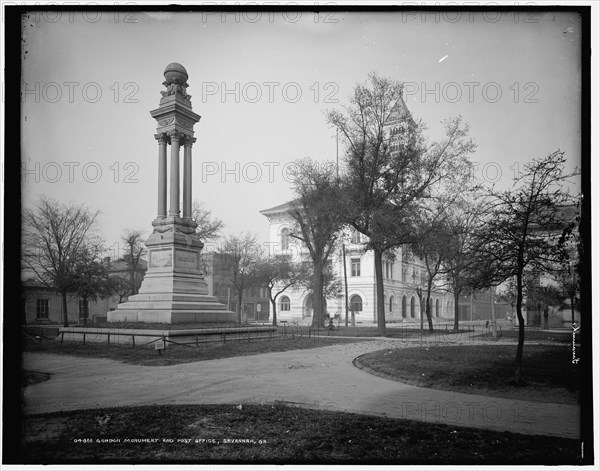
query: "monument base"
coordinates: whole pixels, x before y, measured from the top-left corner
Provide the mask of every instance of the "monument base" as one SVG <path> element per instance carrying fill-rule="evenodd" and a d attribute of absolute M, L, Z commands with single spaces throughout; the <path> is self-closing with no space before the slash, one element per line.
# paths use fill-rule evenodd
<path fill-rule="evenodd" d="M 153 222 L 154 232 L 145 243 L 148 248 L 148 269 L 138 294 L 130 296 L 127 302 L 119 304 L 116 310 L 107 313 L 107 322 L 165 323 L 169 324 L 182 323 L 212 324 L 219 323 L 235 323 L 237 319 L 236 313 L 230 311 L 213 296 L 208 295 L 208 290 L 200 265 L 200 253 L 203 245 L 194 232 L 195 222 L 172 217 L 158 219 Z"/>

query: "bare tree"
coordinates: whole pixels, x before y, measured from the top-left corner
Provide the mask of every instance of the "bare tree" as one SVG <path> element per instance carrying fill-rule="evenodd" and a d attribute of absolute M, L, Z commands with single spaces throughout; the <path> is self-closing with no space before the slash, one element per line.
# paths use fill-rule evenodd
<path fill-rule="evenodd" d="M 460 307 L 459 302 L 461 294 L 471 293 L 477 289 L 481 289 L 494 284 L 489 271 L 481 259 L 479 251 L 479 233 L 483 217 L 488 213 L 489 209 L 484 201 L 460 199 L 447 211 L 444 223 L 447 236 L 444 247 L 443 265 L 448 285 L 453 294 L 454 300 L 454 330 L 458 331 L 459 327 Z"/>
<path fill-rule="evenodd" d="M 72 278 L 72 285 L 71 290 L 82 298 L 85 307 L 84 316 L 84 325 L 87 324 L 89 302 L 108 297 L 112 294 L 113 288 L 109 273 L 109 264 L 102 259 L 102 247 L 97 244 L 90 244 L 82 250 L 74 267 Z"/>
<path fill-rule="evenodd" d="M 236 291 L 237 297 L 237 322 L 242 324 L 242 306 L 244 290 L 253 286 L 255 286 L 259 283 L 258 274 L 259 265 L 262 255 L 261 248 L 257 242 L 257 236 L 250 233 L 233 236 L 227 236 L 217 252 L 226 270 L 232 277 L 232 283 Z"/>
<path fill-rule="evenodd" d="M 266 258 L 260 261 L 257 271 L 257 280 L 267 288 L 268 297 L 271 303 L 273 316 L 272 315 L 272 325 L 277 326 L 277 298 L 289 288 L 301 282 L 307 277 L 300 263 L 295 263 L 290 255 L 276 255 L 272 257 Z"/>
<path fill-rule="evenodd" d="M 109 281 L 109 285 L 112 292 L 119 296 L 119 303 L 123 302 L 123 298 L 130 295 L 131 291 L 130 290 L 130 282 L 129 280 L 117 275 L 110 277 Z"/>
<path fill-rule="evenodd" d="M 579 172 L 564 173 L 565 161 L 564 152 L 556 151 L 541 159 L 535 159 L 524 166 L 524 172 L 515 181 L 513 189 L 500 192 L 492 190 L 491 195 L 494 201 L 493 216 L 489 218 L 482 234 L 483 243 L 481 249 L 485 259 L 485 263 L 500 281 L 513 277 L 516 279 L 516 310 L 519 327 L 518 345 L 515 360 L 514 382 L 522 384 L 521 366 L 524 343 L 524 319 L 522 311 L 525 275 L 527 270 L 534 270 L 540 272 L 551 272 L 560 262 L 560 248 L 559 241 L 563 230 L 568 223 L 562 219 L 560 208 L 564 205 L 573 202 L 573 198 L 564 187 L 568 180 Z"/>
<path fill-rule="evenodd" d="M 128 230 L 122 237 L 122 241 L 124 244 L 124 250 L 123 259 L 127 264 L 129 275 L 129 293 L 133 295 L 138 293 L 141 282 L 140 272 L 141 268 L 140 260 L 147 254 L 147 250 L 143 244 L 143 232 L 138 230 Z"/>
<path fill-rule="evenodd" d="M 296 171 L 294 185 L 298 198 L 293 202 L 289 213 L 296 224 L 290 236 L 302 242 L 308 251 L 312 266 L 313 317 L 312 326 L 324 327 L 325 284 L 324 275 L 327 263 L 341 232 L 343 219 L 340 189 L 334 172 L 329 168 L 309 159 L 305 159 L 296 162 Z"/>
<path fill-rule="evenodd" d="M 225 226 L 222 220 L 212 216 L 211 211 L 205 208 L 203 203 L 195 199 L 192 206 L 192 218 L 198 225 L 196 229 L 196 233 L 203 242 L 215 242 L 221 235 L 221 233 Z"/>
<path fill-rule="evenodd" d="M 415 239 L 409 246 L 412 252 L 423 262 L 426 272 L 425 282 L 426 290 L 424 296 L 421 287 L 417 288 L 418 295 L 425 301 L 425 312 L 430 333 L 434 331 L 431 310 L 431 293 L 433 289 L 435 280 L 445 273 L 444 261 L 448 255 L 451 239 L 450 225 L 447 220 L 451 218 L 452 211 L 465 199 L 459 197 L 459 193 L 452 185 L 440 192 L 434 197 L 427 199 L 415 221 Z M 421 316 L 421 329 L 423 329 L 423 316 Z"/>
<path fill-rule="evenodd" d="M 402 98 L 403 87 L 400 82 L 381 77 L 372 72 L 367 85 L 357 85 L 344 114 L 334 110 L 328 113 L 328 121 L 339 129 L 347 145 L 346 163 L 346 173 L 343 178 L 349 203 L 346 211 L 347 222 L 369 238 L 368 248 L 374 251 L 376 282 L 378 331 L 382 337 L 386 334 L 382 261 L 384 252 L 415 240 L 411 219 L 419 210 L 420 199 L 428 196 L 431 188 L 439 182 L 465 170 L 467 166 L 466 155 L 473 151 L 474 145 L 468 137 L 468 127 L 463 125 L 460 117 L 445 122 L 446 137 L 443 141 L 427 145 L 423 136 L 424 126 L 413 120 Z"/>
<path fill-rule="evenodd" d="M 23 215 L 23 246 L 22 257 L 25 269 L 33 273 L 38 281 L 47 287 L 55 289 L 62 296 L 63 318 L 63 325 L 68 327 L 67 297 L 73 286 L 75 270 L 89 242 L 94 229 L 99 212 L 90 210 L 82 205 L 62 204 L 50 198 L 42 197 L 36 203 L 34 209 L 25 209 Z"/>

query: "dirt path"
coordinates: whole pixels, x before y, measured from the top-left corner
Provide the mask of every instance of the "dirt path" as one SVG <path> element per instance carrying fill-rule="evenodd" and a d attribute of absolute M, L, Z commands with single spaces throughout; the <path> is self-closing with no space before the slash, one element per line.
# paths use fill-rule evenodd
<path fill-rule="evenodd" d="M 24 394 L 26 413 L 35 413 L 89 408 L 157 404 L 245 403 L 261 403 L 280 401 L 306 407 L 433 422 L 495 430 L 575 438 L 579 438 L 579 406 L 542 403 L 497 398 L 416 387 L 372 375 L 353 366 L 352 360 L 363 353 L 399 346 L 399 341 L 390 339 L 380 339 L 367 342 L 338 345 L 306 350 L 272 353 L 159 367 L 147 367 L 125 364 L 111 360 L 91 359 L 25 352 L 24 368 L 53 374 L 49 381 L 27 387 Z"/>

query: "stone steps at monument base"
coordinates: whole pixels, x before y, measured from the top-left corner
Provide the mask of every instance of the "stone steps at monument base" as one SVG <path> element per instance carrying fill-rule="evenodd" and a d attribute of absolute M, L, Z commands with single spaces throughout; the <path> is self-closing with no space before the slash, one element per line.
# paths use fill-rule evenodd
<path fill-rule="evenodd" d="M 209 303 L 185 302 L 165 300 L 154 300 L 152 301 L 138 301 L 122 303 L 118 306 L 117 310 L 144 310 L 148 309 L 152 310 L 161 309 L 169 309 L 174 311 L 189 310 L 201 311 L 212 310 L 216 311 L 221 310 L 226 311 L 227 307 L 223 304 L 217 302 Z"/>
<path fill-rule="evenodd" d="M 204 310 L 194 309 L 184 310 L 162 309 L 118 309 L 107 314 L 108 322 L 129 322 L 152 323 L 166 323 L 170 324 L 179 323 L 218 323 L 235 322 L 237 317 L 235 312 L 224 310 Z"/>
<path fill-rule="evenodd" d="M 157 292 L 155 293 L 142 293 L 130 296 L 126 302 L 126 303 L 139 302 L 177 302 L 200 303 L 212 304 L 219 303 L 218 299 L 216 297 L 204 294 L 173 293 L 171 292 Z"/>

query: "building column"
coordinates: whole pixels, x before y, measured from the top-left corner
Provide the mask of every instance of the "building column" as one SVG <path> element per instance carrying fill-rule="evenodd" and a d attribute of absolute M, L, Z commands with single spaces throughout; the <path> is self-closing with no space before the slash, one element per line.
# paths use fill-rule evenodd
<path fill-rule="evenodd" d="M 159 148 L 158 173 L 158 205 L 157 218 L 165 218 L 167 215 L 166 209 L 167 205 L 167 161 L 166 152 L 167 140 L 165 134 L 158 134 L 154 136 L 158 140 Z"/>
<path fill-rule="evenodd" d="M 192 146 L 196 139 L 187 137 L 184 144 L 184 158 L 183 181 L 183 219 L 190 219 L 192 216 Z"/>
<path fill-rule="evenodd" d="M 179 182 L 180 178 L 179 165 L 179 151 L 181 135 L 177 131 L 173 131 L 170 133 L 171 143 L 171 163 L 170 186 L 170 203 L 169 216 L 178 217 L 180 212 L 179 205 Z"/>

